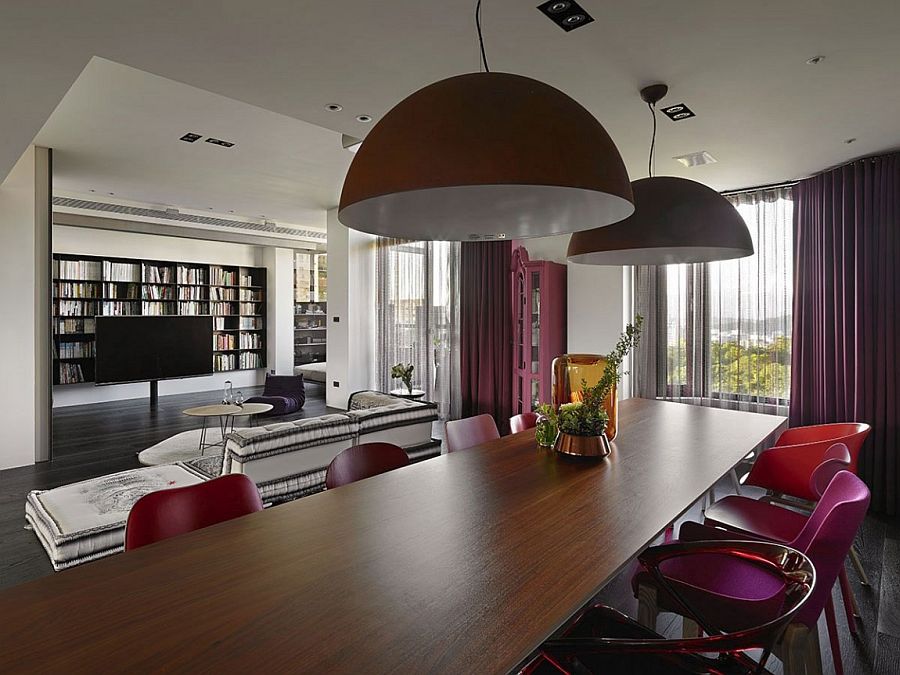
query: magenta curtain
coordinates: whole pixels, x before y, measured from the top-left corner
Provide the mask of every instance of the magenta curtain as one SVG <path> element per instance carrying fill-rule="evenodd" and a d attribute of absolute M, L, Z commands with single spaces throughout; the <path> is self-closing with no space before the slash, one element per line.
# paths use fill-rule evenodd
<path fill-rule="evenodd" d="M 860 160 L 802 181 L 794 188 L 795 232 L 794 309 L 790 419 L 791 426 L 846 421 L 867 422 L 874 427 L 860 457 L 860 475 L 871 488 L 873 509 L 893 515 L 900 513 L 900 469 L 898 441 L 900 353 L 900 154 Z"/>
<path fill-rule="evenodd" d="M 460 289 L 461 408 L 463 417 L 486 413 L 493 416 L 502 434 L 509 433 L 509 418 L 513 410 L 512 393 L 513 368 L 511 283 L 510 272 L 512 248 L 510 241 L 496 242 L 465 242 L 461 244 L 459 281 Z"/>

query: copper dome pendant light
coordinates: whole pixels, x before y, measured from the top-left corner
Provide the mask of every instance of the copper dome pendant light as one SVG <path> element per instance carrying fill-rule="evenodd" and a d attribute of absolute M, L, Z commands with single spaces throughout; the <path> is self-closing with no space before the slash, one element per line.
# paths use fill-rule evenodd
<path fill-rule="evenodd" d="M 339 220 L 348 227 L 373 234 L 419 240 L 473 240 L 538 237 L 571 232 L 621 221 L 634 211 L 631 183 L 617 147 L 597 119 L 576 101 L 555 88 L 531 78 L 488 70 L 481 34 L 479 1 L 476 16 L 484 72 L 459 75 L 428 85 L 397 104 L 372 129 L 354 157 L 344 182 L 339 209 Z"/>
<path fill-rule="evenodd" d="M 695 181 L 671 176 L 653 176 L 656 128 L 655 105 L 668 91 L 667 85 L 657 84 L 640 90 L 653 115 L 653 136 L 648 164 L 650 177 L 633 181 L 632 186 L 635 202 L 635 213 L 626 219 L 611 226 L 574 233 L 570 239 L 567 254 L 569 262 L 600 265 L 657 265 L 707 262 L 745 257 L 754 253 L 752 240 L 744 220 L 730 202 L 714 190 Z"/>

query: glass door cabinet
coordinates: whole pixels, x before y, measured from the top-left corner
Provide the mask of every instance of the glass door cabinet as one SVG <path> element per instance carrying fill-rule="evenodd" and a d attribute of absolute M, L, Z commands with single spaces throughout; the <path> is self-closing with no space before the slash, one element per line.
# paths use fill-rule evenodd
<path fill-rule="evenodd" d="M 514 359 L 513 404 L 514 414 L 532 411 L 542 402 L 551 402 L 552 360 L 566 351 L 566 266 L 552 261 L 530 261 L 526 248 L 519 246 L 513 250 L 512 269 Z"/>

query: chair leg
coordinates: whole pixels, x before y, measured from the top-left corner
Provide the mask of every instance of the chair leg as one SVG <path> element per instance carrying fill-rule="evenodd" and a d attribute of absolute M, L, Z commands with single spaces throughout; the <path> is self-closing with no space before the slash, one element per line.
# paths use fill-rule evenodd
<path fill-rule="evenodd" d="M 733 468 L 729 473 L 734 490 L 736 495 L 741 496 L 741 486 L 735 469 Z"/>
<path fill-rule="evenodd" d="M 809 638 L 809 630 L 803 624 L 791 624 L 784 632 L 774 651 L 775 655 L 782 661 L 784 675 L 806 675 L 807 649 Z"/>
<path fill-rule="evenodd" d="M 700 637 L 701 635 L 701 631 L 699 625 L 691 619 L 687 617 L 682 617 L 682 637 L 686 639 Z"/>
<path fill-rule="evenodd" d="M 643 626 L 655 630 L 659 612 L 657 598 L 657 592 L 655 587 L 643 584 L 640 584 L 638 588 L 638 614 L 637 621 Z"/>
<path fill-rule="evenodd" d="M 835 670 L 836 675 L 843 675 L 842 659 L 836 622 L 835 611 L 832 594 L 830 594 L 825 605 L 825 612 L 826 622 Z"/>
<path fill-rule="evenodd" d="M 860 579 L 861 584 L 864 586 L 870 586 L 869 580 L 863 567 L 857 550 L 855 544 L 850 547 L 850 555 L 851 561 Z"/>
<path fill-rule="evenodd" d="M 807 629 L 805 664 L 807 675 L 823 675 L 823 671 L 821 649 L 818 630 L 816 626 L 811 630 Z"/>
<path fill-rule="evenodd" d="M 859 609 L 847 576 L 846 571 L 842 566 L 839 576 L 839 583 L 849 629 L 852 635 L 857 635 L 857 630 L 856 620 L 859 616 Z"/>

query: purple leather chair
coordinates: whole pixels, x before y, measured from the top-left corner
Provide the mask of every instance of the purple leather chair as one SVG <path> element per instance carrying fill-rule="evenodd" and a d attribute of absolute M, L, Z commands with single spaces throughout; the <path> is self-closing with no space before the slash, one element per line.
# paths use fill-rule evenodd
<path fill-rule="evenodd" d="M 329 465 L 326 472 L 325 484 L 328 489 L 333 489 L 360 480 L 406 466 L 410 463 L 407 453 L 400 447 L 390 443 L 378 442 L 360 444 L 347 449 L 338 454 Z"/>
<path fill-rule="evenodd" d="M 824 610 L 830 637 L 836 673 L 843 673 L 836 627 L 832 590 L 857 531 L 865 516 L 870 500 L 869 490 L 861 480 L 848 471 L 841 471 L 835 475 L 798 535 L 786 545 L 803 553 L 814 563 L 816 575 L 815 587 L 809 599 L 798 612 L 776 645 L 775 654 L 784 662 L 786 674 L 822 671 L 817 622 Z M 731 561 L 711 555 L 706 563 L 686 565 L 675 559 L 661 569 L 685 601 L 710 623 L 726 631 L 745 625 L 752 625 L 770 612 L 774 603 L 780 602 L 777 588 L 749 575 Z M 684 615 L 682 602 L 668 593 L 646 572 L 639 571 L 632 579 L 633 588 L 639 601 L 639 621 L 651 629 L 660 610 Z M 758 540 L 738 533 L 689 522 L 680 529 L 679 541 Z M 697 631 L 695 627 L 686 622 L 684 632 Z"/>
<path fill-rule="evenodd" d="M 454 452 L 478 445 L 482 443 L 500 438 L 496 424 L 492 416 L 488 414 L 484 414 L 476 416 L 446 422 L 446 442 L 447 452 Z"/>
<path fill-rule="evenodd" d="M 274 408 L 264 415 L 271 416 L 281 415 L 296 412 L 302 408 L 305 402 L 305 389 L 302 375 L 294 375 L 282 376 L 267 374 L 263 394 L 248 398 L 246 402 L 271 404 Z"/>

